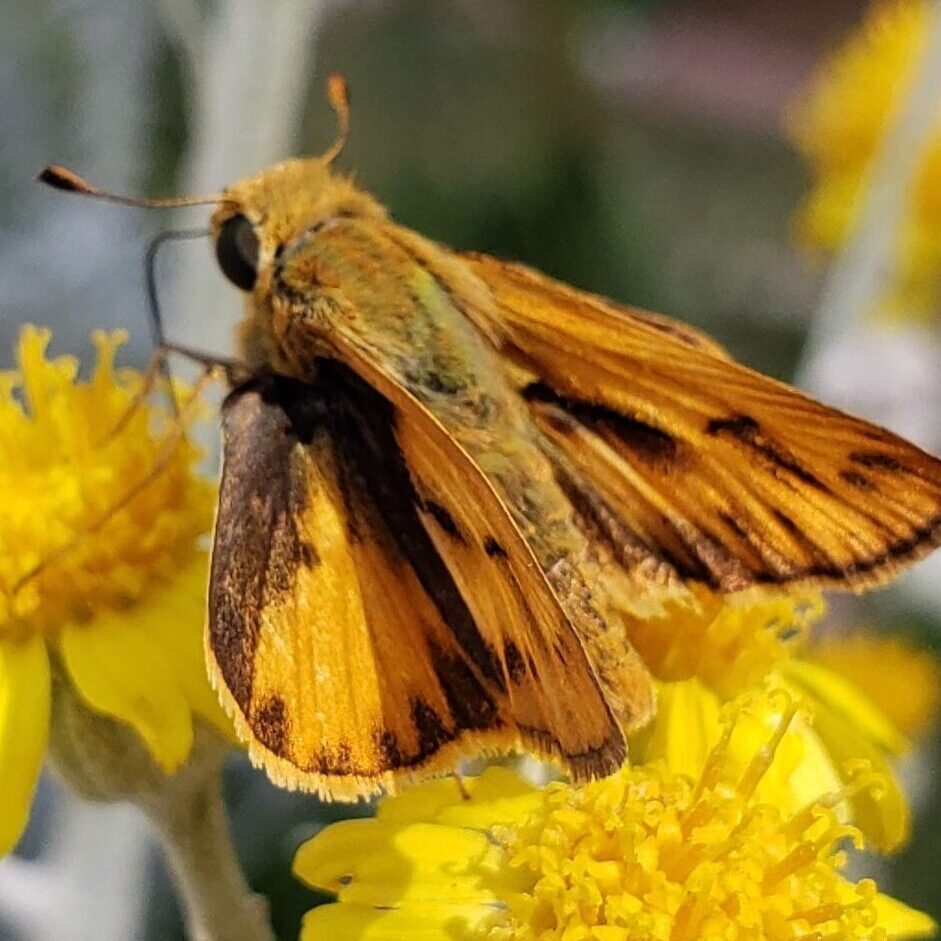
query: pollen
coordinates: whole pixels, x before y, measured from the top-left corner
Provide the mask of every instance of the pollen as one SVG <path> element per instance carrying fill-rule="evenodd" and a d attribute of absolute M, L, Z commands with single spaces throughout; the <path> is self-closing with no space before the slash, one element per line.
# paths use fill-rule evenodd
<path fill-rule="evenodd" d="M 122 332 L 93 334 L 98 360 L 88 380 L 79 378 L 77 361 L 70 357 L 47 358 L 50 332 L 27 326 L 20 335 L 16 368 L 0 375 L 0 480 L 0 637 L 26 636 L 89 620 L 100 610 L 129 607 L 152 585 L 170 578 L 196 557 L 198 536 L 210 528 L 211 486 L 192 473 L 200 453 L 183 435 L 168 410 L 138 402 L 145 379 L 138 371 L 115 369 L 114 355 L 126 338 Z"/>

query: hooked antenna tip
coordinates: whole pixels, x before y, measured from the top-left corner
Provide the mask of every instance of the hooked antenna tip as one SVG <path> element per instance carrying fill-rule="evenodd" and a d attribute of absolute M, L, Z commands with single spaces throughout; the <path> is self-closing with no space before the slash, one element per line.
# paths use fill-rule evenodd
<path fill-rule="evenodd" d="M 329 103 L 336 116 L 338 124 L 338 133 L 334 142 L 321 157 L 329 165 L 339 154 L 343 148 L 349 133 L 349 99 L 348 86 L 345 78 L 341 75 L 336 73 L 329 76 L 327 83 L 327 94 Z"/>
<path fill-rule="evenodd" d="M 328 87 L 328 96 L 331 106 L 338 112 L 348 112 L 349 108 L 349 87 L 346 79 L 342 74 L 334 73 L 329 76 L 327 85 Z"/>

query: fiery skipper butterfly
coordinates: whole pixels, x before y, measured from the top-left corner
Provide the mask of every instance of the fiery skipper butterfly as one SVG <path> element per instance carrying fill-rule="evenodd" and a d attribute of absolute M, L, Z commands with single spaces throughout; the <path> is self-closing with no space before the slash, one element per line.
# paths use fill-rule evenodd
<path fill-rule="evenodd" d="M 220 268 L 247 298 L 239 345 L 253 377 L 231 391 L 223 407 L 224 461 L 211 571 L 207 652 L 211 675 L 254 760 L 279 783 L 349 800 L 393 785 L 398 778 L 450 770 L 462 756 L 523 748 L 564 765 L 577 779 L 610 772 L 625 759 L 625 735 L 649 721 L 655 704 L 649 676 L 625 635 L 620 610 L 683 595 L 695 584 L 720 593 L 813 586 L 859 590 L 882 582 L 941 542 L 941 462 L 887 431 L 836 411 L 732 361 L 711 339 L 679 323 L 577 290 L 518 264 L 450 250 L 394 223 L 376 200 L 330 168 L 345 139 L 348 109 L 341 81 L 329 85 L 342 130 L 338 141 L 323 157 L 285 161 L 203 200 L 218 203 L 210 226 Z M 50 167 L 43 179 L 59 187 L 104 196 L 65 170 Z"/>

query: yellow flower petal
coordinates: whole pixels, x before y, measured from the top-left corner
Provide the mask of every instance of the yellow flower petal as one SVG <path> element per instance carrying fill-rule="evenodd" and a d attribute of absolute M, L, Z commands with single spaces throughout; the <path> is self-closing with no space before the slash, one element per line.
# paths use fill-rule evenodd
<path fill-rule="evenodd" d="M 886 929 L 889 939 L 916 939 L 933 937 L 937 931 L 937 925 L 930 916 L 906 905 L 900 901 L 889 896 L 880 893 L 873 899 L 878 923 Z"/>
<path fill-rule="evenodd" d="M 486 936 L 486 929 L 495 918 L 495 908 L 485 905 L 470 905 L 454 906 L 425 900 L 418 903 L 390 910 L 346 903 L 323 905 L 307 913 L 303 918 L 299 941 L 410 941 L 472 941 Z"/>
<path fill-rule="evenodd" d="M 781 744 L 781 755 L 771 769 L 772 776 L 777 768 L 787 775 L 787 786 L 792 802 L 785 809 L 795 809 L 809 805 L 823 794 L 831 793 L 839 790 L 843 780 L 828 749 L 821 740 L 810 720 L 799 714 L 795 717 L 789 733 Z M 767 799 L 767 792 L 760 787 L 758 793 Z M 849 812 L 841 815 L 852 820 Z M 867 836 L 865 827 L 859 826 Z M 860 822 L 853 820 L 858 826 Z"/>
<path fill-rule="evenodd" d="M 872 744 L 894 754 L 901 754 L 907 749 L 908 743 L 882 711 L 853 683 L 822 665 L 802 660 L 792 660 L 782 667 L 782 673 L 816 702 L 826 706 L 828 710 L 841 716 Z"/>
<path fill-rule="evenodd" d="M 312 887 L 337 895 L 339 904 L 321 906 L 305 916 L 300 939 L 322 939 L 446 939 L 479 937 L 479 927 L 489 923 L 502 908 L 494 886 L 518 887 L 516 874 L 501 874 L 502 851 L 481 829 L 407 820 L 425 810 L 437 815 L 464 802 L 453 778 L 427 782 L 428 803 L 416 804 L 408 795 L 425 796 L 425 787 L 388 800 L 391 809 L 372 820 L 345 820 L 324 829 L 298 849 L 294 862 L 294 873 Z M 478 790 L 499 799 L 484 805 L 498 808 L 535 789 L 504 769 L 492 769 L 498 771 Z M 492 792 L 499 781 L 510 785 L 499 797 Z M 488 777 L 468 780 L 472 788 Z"/>
<path fill-rule="evenodd" d="M 33 637 L 20 642 L 0 641 L 0 856 L 6 855 L 15 845 L 25 828 L 47 743 L 51 702 L 49 662 L 45 644 L 41 638 Z"/>
<path fill-rule="evenodd" d="M 498 866 L 498 851 L 482 831 L 427 823 L 403 824 L 381 820 L 346 820 L 326 828 L 300 848 L 295 858 L 294 872 L 312 887 L 334 893 L 345 902 L 389 907 L 399 905 L 411 898 L 428 898 L 428 886 L 432 886 L 434 899 L 455 902 L 491 902 L 495 900 L 493 892 L 482 885 L 482 874 Z"/>
<path fill-rule="evenodd" d="M 865 204 L 874 159 L 880 151 L 883 138 L 910 91 L 912 79 L 921 62 L 933 14 L 929 0 L 882 0 L 872 3 L 862 23 L 822 65 L 789 114 L 788 131 L 809 167 L 813 187 L 795 221 L 796 234 L 802 243 L 828 252 L 838 248 L 855 228 L 861 207 Z M 922 318 L 936 316 L 941 295 L 941 242 L 936 238 L 941 218 L 941 118 L 937 114 L 908 195 L 908 210 L 895 235 L 895 270 L 889 272 L 885 294 L 879 301 L 880 312 L 892 317 Z"/>
<path fill-rule="evenodd" d="M 927 731 L 936 717 L 941 696 L 941 668 L 935 656 L 904 637 L 883 635 L 873 632 L 858 632 L 849 636 L 832 638 L 813 645 L 807 654 L 807 659 L 852 683 L 871 701 L 897 729 L 906 735 L 916 736 Z"/>
<path fill-rule="evenodd" d="M 882 852 L 891 852 L 905 845 L 910 835 L 911 815 L 906 797 L 883 752 L 857 733 L 855 729 L 836 715 L 821 709 L 815 715 L 814 727 L 832 757 L 840 764 L 854 766 L 862 759 L 881 777 L 881 786 L 877 789 L 869 789 L 853 797 L 850 801 L 852 820 L 866 835 L 869 842 Z"/>
<path fill-rule="evenodd" d="M 199 551 L 191 562 L 182 568 L 171 581 L 159 587 L 159 610 L 149 617 L 147 629 L 174 668 L 174 672 L 190 706 L 198 715 L 226 737 L 236 741 L 234 730 L 209 682 L 205 662 L 203 636 L 208 578 L 208 554 Z"/>
<path fill-rule="evenodd" d="M 780 672 L 785 679 L 812 708 L 815 731 L 827 749 L 837 768 L 853 767 L 864 761 L 882 778 L 882 785 L 876 789 L 868 789 L 850 799 L 852 818 L 874 846 L 884 851 L 896 850 L 907 841 L 911 827 L 910 812 L 906 798 L 886 757 L 886 749 L 897 750 L 904 746 L 904 739 L 865 697 L 848 682 L 818 665 L 796 660 L 782 665 Z"/>
<path fill-rule="evenodd" d="M 461 786 L 456 777 L 449 776 L 429 780 L 426 786 L 419 789 L 409 788 L 388 797 L 383 801 L 378 810 L 378 816 L 386 822 L 414 820 L 419 815 L 425 819 L 437 821 L 441 813 L 461 802 L 463 798 Z"/>
<path fill-rule="evenodd" d="M 167 772 L 175 771 L 188 756 L 193 740 L 191 713 L 174 666 L 147 630 L 153 620 L 169 616 L 153 597 L 126 611 L 102 610 L 91 623 L 65 626 L 60 633 L 60 649 L 65 666 L 78 692 L 92 709 L 129 724 L 139 734 L 159 765 Z"/>
<path fill-rule="evenodd" d="M 720 702 L 717 695 L 706 688 L 698 679 L 657 684 L 657 713 L 653 722 L 630 744 L 630 755 L 634 762 L 662 761 L 674 772 L 695 778 L 701 774 L 708 754 L 718 741 L 722 731 Z"/>
<path fill-rule="evenodd" d="M 412 820 L 419 812 L 423 820 L 463 826 L 488 825 L 504 820 L 510 821 L 520 819 L 529 811 L 539 806 L 540 791 L 508 769 L 500 766 L 492 766 L 478 777 L 466 778 L 460 785 L 455 777 L 446 777 L 434 781 L 419 790 L 411 789 L 385 799 L 379 809 L 379 817 L 386 822 Z M 473 800 L 466 800 L 466 794 L 472 795 Z"/>
<path fill-rule="evenodd" d="M 678 682 L 658 684 L 658 712 L 652 724 L 630 742 L 630 754 L 635 763 L 663 762 L 672 772 L 696 779 L 702 774 L 708 757 L 723 733 L 723 705 L 718 695 L 695 679 Z M 792 812 L 841 787 L 841 779 L 827 751 L 812 728 L 798 715 L 792 719 L 786 732 L 776 746 L 774 758 L 758 785 L 757 795 L 785 812 Z M 783 716 L 780 709 L 764 697 L 755 696 L 749 709 L 741 709 L 730 743 L 726 765 L 732 783 L 743 775 L 753 755 L 766 744 Z"/>

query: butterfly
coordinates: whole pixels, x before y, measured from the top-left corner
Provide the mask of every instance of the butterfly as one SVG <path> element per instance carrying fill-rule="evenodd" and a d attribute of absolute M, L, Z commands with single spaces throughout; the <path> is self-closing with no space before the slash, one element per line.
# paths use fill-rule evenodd
<path fill-rule="evenodd" d="M 709 337 L 678 322 L 578 290 L 520 264 L 447 248 L 394 222 L 380 202 L 331 167 L 345 139 L 349 113 L 341 79 L 328 86 L 342 129 L 337 143 L 321 157 L 287 160 L 203 200 L 217 203 L 210 229 L 221 271 L 246 296 L 238 343 L 249 373 L 223 404 L 223 467 L 211 565 L 206 646 L 211 677 L 252 758 L 278 783 L 343 801 L 364 797 L 408 778 L 451 770 L 465 757 L 523 749 L 563 766 L 577 781 L 610 773 L 626 758 L 626 738 L 649 721 L 656 709 L 651 679 L 625 632 L 624 615 L 706 590 L 720 594 L 813 587 L 860 590 L 883 583 L 941 542 L 941 462 L 886 430 L 837 411 L 734 361 Z M 89 193 L 94 188 L 58 167 L 44 174 L 52 185 Z"/>

